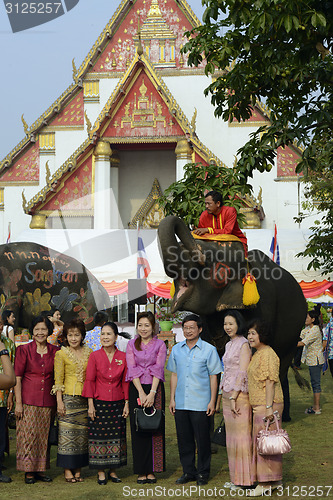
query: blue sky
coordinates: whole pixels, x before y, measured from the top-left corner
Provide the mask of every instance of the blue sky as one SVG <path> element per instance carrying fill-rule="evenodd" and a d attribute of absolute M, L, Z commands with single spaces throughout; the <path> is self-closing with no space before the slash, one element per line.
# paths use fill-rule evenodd
<path fill-rule="evenodd" d="M 0 36 L 1 58 L 0 98 L 0 159 L 4 158 L 24 137 L 24 133 L 21 117 L 22 113 L 29 126 L 51 105 L 72 82 L 72 59 L 75 58 L 75 63 L 78 68 L 111 17 L 120 2 L 116 0 L 81 0 L 75 7 L 64 15 L 44 25 L 17 33 L 12 33 L 10 24 L 2 1 L 0 5 Z M 200 0 L 187 0 L 191 7 L 201 21 L 203 10 Z"/>

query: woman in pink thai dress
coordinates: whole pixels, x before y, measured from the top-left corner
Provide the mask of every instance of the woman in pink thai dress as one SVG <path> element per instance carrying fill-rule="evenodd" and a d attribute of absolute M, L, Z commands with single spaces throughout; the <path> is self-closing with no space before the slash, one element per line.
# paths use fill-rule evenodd
<path fill-rule="evenodd" d="M 237 311 L 228 311 L 224 319 L 224 330 L 230 339 L 226 346 L 225 353 L 223 357 L 224 368 L 224 372 L 222 384 L 223 396 L 223 412 L 226 429 L 226 440 L 230 478 L 230 482 L 226 482 L 224 487 L 228 488 L 235 489 L 235 485 L 243 487 L 247 487 L 253 485 L 252 440 L 251 434 L 252 430 L 252 410 L 249 401 L 247 379 L 247 369 L 251 359 L 251 351 L 247 340 L 244 336 L 246 333 L 246 328 L 244 320 L 241 314 Z"/>

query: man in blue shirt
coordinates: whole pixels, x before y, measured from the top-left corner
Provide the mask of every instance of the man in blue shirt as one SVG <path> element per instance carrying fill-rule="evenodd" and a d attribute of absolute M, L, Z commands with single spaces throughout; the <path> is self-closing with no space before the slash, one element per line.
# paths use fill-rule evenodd
<path fill-rule="evenodd" d="M 200 317 L 194 314 L 189 314 L 184 319 L 182 324 L 185 340 L 177 344 L 173 348 L 166 368 L 172 372 L 170 386 L 171 390 L 169 410 L 175 418 L 178 446 L 180 458 L 183 469 L 183 474 L 175 483 L 182 484 L 196 480 L 198 485 L 204 485 L 208 483 L 211 457 L 210 438 L 210 416 L 214 415 L 217 390 L 217 376 L 221 371 L 221 362 L 215 347 L 201 339 L 202 323 Z M 195 443 L 197 444 L 198 458 L 197 469 L 195 465 Z"/>
<path fill-rule="evenodd" d="M 101 347 L 100 336 L 102 326 L 109 320 L 108 315 L 105 311 L 101 310 L 96 312 L 94 316 L 94 321 L 95 325 L 94 329 L 90 330 L 86 332 L 85 340 L 85 344 L 89 347 L 94 351 L 98 351 Z"/>

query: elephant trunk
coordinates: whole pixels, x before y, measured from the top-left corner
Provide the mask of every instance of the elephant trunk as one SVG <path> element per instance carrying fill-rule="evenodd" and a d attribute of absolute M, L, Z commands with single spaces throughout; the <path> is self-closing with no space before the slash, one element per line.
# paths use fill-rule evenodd
<path fill-rule="evenodd" d="M 183 250 L 176 238 L 176 236 L 180 239 L 186 251 L 189 252 L 192 257 L 196 254 L 196 260 L 203 265 L 205 261 L 205 256 L 198 247 L 188 228 L 182 220 L 175 216 L 168 216 L 160 222 L 158 230 L 159 241 L 163 259 L 165 271 L 167 275 L 174 279 L 179 277 L 175 271 L 178 270 L 179 263 L 182 263 L 182 256 L 181 254 Z"/>

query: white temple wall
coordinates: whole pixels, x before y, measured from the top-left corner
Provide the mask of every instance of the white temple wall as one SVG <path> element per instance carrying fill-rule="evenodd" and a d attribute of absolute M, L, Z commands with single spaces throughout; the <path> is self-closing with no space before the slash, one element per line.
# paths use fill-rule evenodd
<path fill-rule="evenodd" d="M 171 183 L 175 181 L 176 169 L 176 157 L 173 149 L 169 150 L 153 151 L 144 150 L 134 151 L 119 151 L 120 162 L 119 171 L 119 210 L 124 229 L 127 229 L 129 223 L 133 218 L 139 208 L 146 199 L 152 187 L 154 179 L 157 178 L 163 192 Z"/>
<path fill-rule="evenodd" d="M 56 131 L 55 143 L 56 149 L 56 170 L 60 167 L 88 137 L 86 128 L 86 124 L 83 130 L 67 130 L 69 131 L 60 130 Z M 42 188 L 45 184 L 42 179 Z"/>
<path fill-rule="evenodd" d="M 15 238 L 23 231 L 29 229 L 29 225 L 31 221 L 31 216 L 24 213 L 22 206 L 22 192 L 24 189 L 24 194 L 27 200 L 29 200 L 40 190 L 40 186 L 7 186 L 4 190 L 4 209 L 2 221 L 3 226 L 0 230 L 0 234 L 4 234 L 3 242 L 6 242 L 8 234 L 8 223 L 11 222 L 11 241 L 15 241 Z"/>
<path fill-rule="evenodd" d="M 116 78 L 103 78 L 99 80 L 100 103 L 100 111 L 103 111 L 102 110 L 108 99 L 109 99 L 117 85 L 120 79 Z"/>
<path fill-rule="evenodd" d="M 249 134 L 257 128 L 248 126 L 240 127 L 230 126 L 220 118 L 214 116 L 214 107 L 209 96 L 205 97 L 203 93 L 205 88 L 211 83 L 211 79 L 203 75 L 168 77 L 164 77 L 164 81 L 190 122 L 193 116 L 195 107 L 197 109 L 196 126 L 196 132 L 199 140 L 225 163 L 227 167 L 232 167 L 237 150 L 248 140 Z"/>
<path fill-rule="evenodd" d="M 102 109 L 100 103 L 96 102 L 85 102 L 84 105 L 84 110 L 87 116 L 90 121 L 92 126 L 93 126 L 100 113 Z M 87 131 L 86 119 L 85 122 L 85 130 Z"/>

